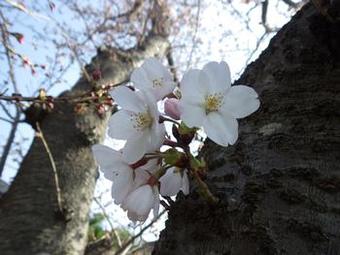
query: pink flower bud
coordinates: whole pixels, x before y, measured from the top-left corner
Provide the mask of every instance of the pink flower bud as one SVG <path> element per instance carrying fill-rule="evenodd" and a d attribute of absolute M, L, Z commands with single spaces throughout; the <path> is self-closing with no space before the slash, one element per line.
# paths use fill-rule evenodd
<path fill-rule="evenodd" d="M 164 105 L 164 110 L 167 115 L 176 120 L 179 120 L 180 118 L 181 113 L 179 107 L 179 100 L 176 98 L 169 98 L 165 100 Z"/>
<path fill-rule="evenodd" d="M 32 66 L 32 64 L 28 58 L 24 56 L 22 59 L 23 65 L 25 68 L 27 66 L 28 67 Z"/>
<path fill-rule="evenodd" d="M 24 42 L 24 36 L 22 34 L 18 34 L 17 39 L 20 44 L 23 44 Z"/>
<path fill-rule="evenodd" d="M 13 33 L 9 33 L 14 37 L 15 37 L 16 40 L 21 44 L 25 43 L 24 42 L 24 35 L 20 33 L 15 32 L 11 32 Z"/>

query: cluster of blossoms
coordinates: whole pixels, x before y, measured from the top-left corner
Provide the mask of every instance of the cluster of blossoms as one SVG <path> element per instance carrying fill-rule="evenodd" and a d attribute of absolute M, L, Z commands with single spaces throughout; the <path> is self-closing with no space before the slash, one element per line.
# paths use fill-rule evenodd
<path fill-rule="evenodd" d="M 109 121 L 108 134 L 111 138 L 126 140 L 125 146 L 119 152 L 106 146 L 98 144 L 93 146 L 93 151 L 95 158 L 106 178 L 112 181 L 112 196 L 116 204 L 120 204 L 132 221 L 145 221 L 152 209 L 156 217 L 159 211 L 160 195 L 164 197 L 174 196 L 181 190 L 186 196 L 189 192 L 189 177 L 197 182 L 203 196 L 211 200 L 215 199 L 203 181 L 206 167 L 203 159 L 199 159 L 191 154 L 189 145 L 195 137 L 198 130 L 202 128 L 210 139 L 221 146 L 233 145 L 238 137 L 238 123 L 237 119 L 245 117 L 257 110 L 260 105 L 257 94 L 252 88 L 243 85 L 231 86 L 231 79 L 228 65 L 224 62 L 211 62 L 205 65 L 202 70 L 192 69 L 185 73 L 178 88 L 170 72 L 156 58 L 148 58 L 141 67 L 134 70 L 131 76 L 131 81 L 135 87 L 119 86 L 110 92 L 111 96 L 120 107 L 118 111 L 112 115 Z M 164 122 L 169 122 L 172 126 L 172 135 L 167 133 Z M 159 111 L 160 102 L 164 103 L 164 112 Z"/>

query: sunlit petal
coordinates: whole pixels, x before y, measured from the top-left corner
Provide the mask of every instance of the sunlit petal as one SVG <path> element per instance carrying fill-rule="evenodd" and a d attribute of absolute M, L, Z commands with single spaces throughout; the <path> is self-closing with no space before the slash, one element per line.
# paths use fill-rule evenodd
<path fill-rule="evenodd" d="M 221 111 L 227 113 L 236 118 L 242 118 L 247 116 L 254 112 L 258 109 L 260 105 L 260 100 L 259 102 L 258 96 L 254 89 L 247 86 L 240 85 L 236 86 L 232 86 L 229 90 L 225 97 L 223 105 Z"/>
<path fill-rule="evenodd" d="M 228 146 L 228 144 L 233 145 L 236 141 L 238 137 L 238 125 L 237 120 L 230 116 L 229 117 L 223 116 L 219 113 L 216 112 L 212 112 L 207 115 L 207 117 L 204 122 L 203 126 L 204 130 L 209 138 L 216 143 L 222 146 Z"/>
<path fill-rule="evenodd" d="M 224 91 L 230 88 L 231 84 L 231 81 L 230 70 L 226 62 L 208 62 L 203 68 L 203 72 L 208 76 L 209 82 L 205 85 L 208 86 L 210 91 L 215 93 L 219 92 Z"/>

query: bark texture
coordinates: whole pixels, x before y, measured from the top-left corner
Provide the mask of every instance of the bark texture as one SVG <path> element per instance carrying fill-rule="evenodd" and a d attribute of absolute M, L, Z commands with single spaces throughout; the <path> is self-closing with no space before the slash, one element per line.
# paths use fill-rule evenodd
<path fill-rule="evenodd" d="M 235 84 L 252 84 L 260 96 L 261 106 L 258 112 L 240 122 L 240 137 L 235 145 L 225 149 L 207 141 L 202 153 L 209 166 L 207 181 L 212 191 L 221 201 L 215 205 L 209 205 L 194 192 L 187 198 L 182 197 L 170 210 L 168 220 L 154 251 L 157 255 L 174 254 L 178 255 L 203 254 L 246 255 L 259 254 L 340 255 L 340 82 L 340 22 L 331 22 L 312 5 L 308 3 L 290 22 L 281 29 L 257 61 L 249 65 L 242 76 Z"/>
<path fill-rule="evenodd" d="M 96 180 L 97 170 L 91 152 L 91 145 L 100 142 L 104 136 L 108 115 L 101 119 L 93 110 L 81 115 L 73 113 L 74 104 L 68 103 L 58 103 L 54 111 L 42 121 L 41 127 L 55 161 L 60 181 L 62 203 L 65 210 L 64 218 L 57 210 L 56 188 L 50 161 L 40 138 L 35 138 L 29 151 L 23 161 L 17 176 L 9 190 L 0 200 L 0 253 L 4 255 L 19 254 L 83 254 L 87 240 L 88 215 Z M 138 49 L 122 52 L 112 49 L 99 50 L 88 69 L 92 66 L 99 67 L 102 73 L 101 83 L 118 83 L 127 79 L 132 69 L 141 64 L 144 58 L 154 56 L 164 56 L 169 45 L 165 37 L 153 35 L 146 39 Z M 75 96 L 90 90 L 91 86 L 85 79 L 81 78 L 71 91 L 66 92 L 62 95 Z"/>

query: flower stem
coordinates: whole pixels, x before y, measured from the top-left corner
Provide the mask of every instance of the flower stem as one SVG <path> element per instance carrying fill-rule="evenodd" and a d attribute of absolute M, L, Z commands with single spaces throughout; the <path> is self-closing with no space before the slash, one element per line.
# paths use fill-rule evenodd
<path fill-rule="evenodd" d="M 167 139 L 165 139 L 163 143 L 163 145 L 166 145 L 172 147 L 182 147 L 180 144 L 174 141 Z"/>
<path fill-rule="evenodd" d="M 159 123 L 162 123 L 166 121 L 174 123 L 174 124 L 179 126 L 181 124 L 175 120 L 172 119 L 164 116 L 162 115 L 160 115 L 159 118 Z"/>
<path fill-rule="evenodd" d="M 210 202 L 212 203 L 216 203 L 218 202 L 218 198 L 217 198 L 212 194 L 207 185 L 200 177 L 197 172 L 198 171 L 192 170 L 194 171 L 191 171 L 198 185 L 199 189 L 198 191 L 200 195 L 206 199 Z"/>

